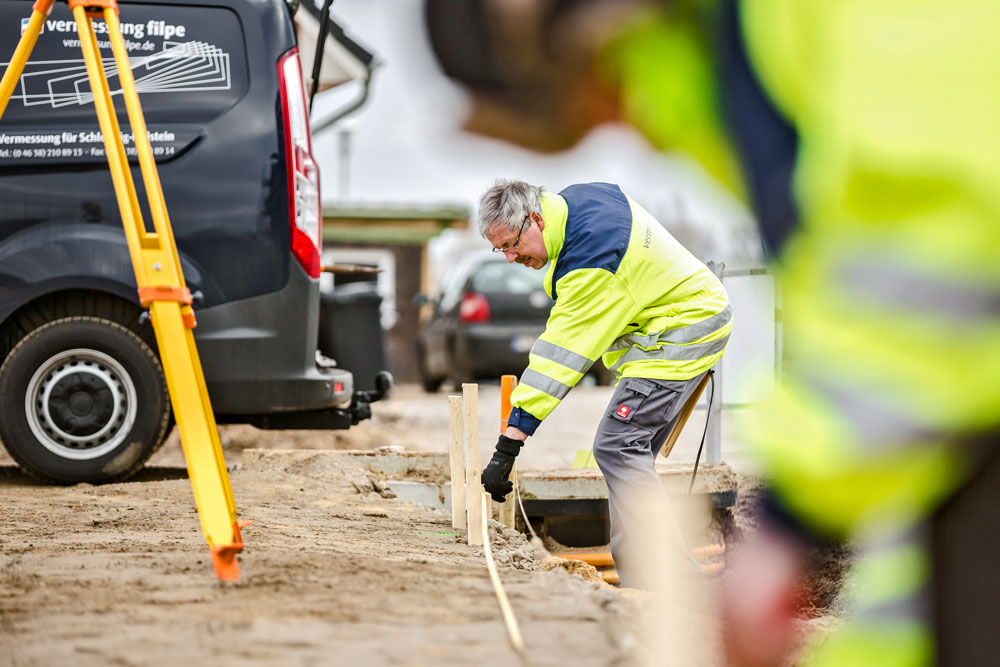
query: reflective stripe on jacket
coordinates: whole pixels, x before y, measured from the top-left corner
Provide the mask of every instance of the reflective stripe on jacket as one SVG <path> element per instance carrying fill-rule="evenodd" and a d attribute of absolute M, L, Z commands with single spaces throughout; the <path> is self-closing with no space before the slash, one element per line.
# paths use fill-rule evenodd
<path fill-rule="evenodd" d="M 731 330 L 731 309 L 722 283 L 707 267 L 675 240 L 651 215 L 612 184 L 594 183 L 569 186 L 557 195 L 546 192 L 542 196 L 543 237 L 550 260 L 544 288 L 555 301 L 544 331 L 530 351 L 529 364 L 511 398 L 513 409 L 508 424 L 530 435 L 599 357 L 620 376 L 675 380 L 691 379 L 712 367 L 724 352 Z"/>

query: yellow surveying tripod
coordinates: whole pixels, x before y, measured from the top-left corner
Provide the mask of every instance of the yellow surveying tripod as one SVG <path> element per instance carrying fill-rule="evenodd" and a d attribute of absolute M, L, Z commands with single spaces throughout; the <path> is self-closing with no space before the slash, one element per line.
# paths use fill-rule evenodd
<path fill-rule="evenodd" d="M 67 0 L 77 25 L 82 50 L 137 284 L 140 303 L 150 314 L 203 531 L 210 546 L 213 565 L 217 578 L 236 581 L 240 572 L 235 554 L 243 549 L 240 530 L 247 522 L 237 522 L 235 505 L 215 423 L 192 331 L 196 324 L 190 292 L 185 283 L 120 26 L 116 0 Z M 96 18 L 104 20 L 116 64 L 155 231 L 146 231 L 92 21 Z M 0 84 L 0 118 L 5 110 L 55 0 L 35 0 L 32 15 Z"/>

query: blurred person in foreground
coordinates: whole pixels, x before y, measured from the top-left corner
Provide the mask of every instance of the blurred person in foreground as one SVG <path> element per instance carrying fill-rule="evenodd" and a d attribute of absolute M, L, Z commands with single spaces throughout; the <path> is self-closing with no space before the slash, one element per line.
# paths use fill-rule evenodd
<path fill-rule="evenodd" d="M 485 488 L 498 503 L 514 488 L 509 476 L 521 446 L 599 358 L 621 378 L 595 435 L 593 453 L 608 487 L 612 555 L 623 586 L 646 589 L 664 589 L 657 581 L 662 565 L 643 556 L 659 552 L 674 570 L 696 575 L 702 570 L 687 551 L 653 463 L 683 408 L 711 367 L 723 356 L 733 324 L 727 295 L 719 279 L 617 185 L 605 183 L 574 184 L 556 194 L 521 181 L 499 181 L 481 197 L 478 212 L 478 230 L 507 260 L 537 271 L 547 267 L 544 289 L 554 301 L 545 329 L 530 349 L 529 363 L 510 399 L 512 408 L 507 427 L 481 477 Z"/>
<path fill-rule="evenodd" d="M 474 93 L 469 127 L 548 151 L 570 146 L 596 123 L 621 118 L 660 148 L 688 151 L 719 181 L 753 205 L 783 286 L 786 373 L 768 411 L 745 427 L 771 486 L 760 531 L 731 561 L 723 600 L 726 658 L 735 665 L 772 665 L 787 662 L 794 642 L 795 599 L 814 545 L 849 537 L 862 551 L 850 581 L 850 621 L 797 659 L 806 664 L 875 665 L 988 664 L 1000 650 L 1000 634 L 992 627 L 1000 582 L 993 574 L 998 538 L 1000 383 L 1000 44 L 1000 4 L 992 0 L 836 0 L 681 0 L 650 2 L 562 0 L 526 2 L 426 0 L 432 44 L 446 72 Z"/>

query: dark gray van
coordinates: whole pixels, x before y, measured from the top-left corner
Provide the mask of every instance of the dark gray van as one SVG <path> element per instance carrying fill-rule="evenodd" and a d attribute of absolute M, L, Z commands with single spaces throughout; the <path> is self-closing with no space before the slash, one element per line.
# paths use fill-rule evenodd
<path fill-rule="evenodd" d="M 317 352 L 321 227 L 318 169 L 312 157 L 306 97 L 290 9 L 283 0 L 171 0 L 163 2 L 120 2 L 120 17 L 186 279 L 197 299 L 195 336 L 217 421 L 250 423 L 267 428 L 346 428 L 370 415 L 369 403 L 381 397 L 392 382 L 386 373 L 373 391 L 356 392 L 351 374 Z M 74 23 L 66 4 L 56 3 L 0 123 L 0 436 L 13 459 L 40 479 L 63 483 L 113 481 L 134 474 L 164 440 L 172 423 L 169 400 L 151 326 L 138 302 L 135 282 Z M 29 0 L 0 0 L 0 59 L 9 60 L 32 8 Z M 118 90 L 115 64 L 106 43 L 101 46 L 112 91 Z M 127 152 L 135 154 L 122 102 L 115 94 Z M 99 41 L 106 41 L 103 22 L 94 21 Z"/>

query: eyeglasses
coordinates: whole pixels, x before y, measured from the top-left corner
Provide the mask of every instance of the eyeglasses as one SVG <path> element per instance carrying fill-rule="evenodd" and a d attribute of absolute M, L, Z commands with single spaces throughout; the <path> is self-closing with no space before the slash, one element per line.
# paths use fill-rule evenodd
<path fill-rule="evenodd" d="M 492 253 L 505 253 L 516 248 L 518 245 L 522 234 L 530 223 L 531 219 L 529 214 L 525 219 L 517 236 L 512 244 L 502 247 L 492 247 Z"/>

